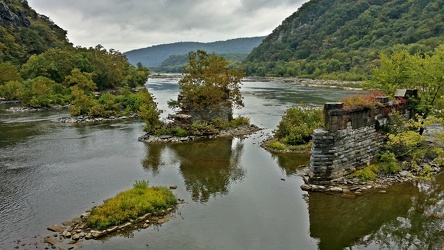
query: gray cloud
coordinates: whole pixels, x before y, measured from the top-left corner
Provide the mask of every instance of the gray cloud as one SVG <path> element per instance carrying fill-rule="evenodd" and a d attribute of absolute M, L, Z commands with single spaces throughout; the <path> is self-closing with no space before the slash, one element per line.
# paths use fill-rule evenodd
<path fill-rule="evenodd" d="M 76 45 L 87 47 L 101 44 L 107 48 L 113 48 L 123 52 L 133 49 L 159 44 L 183 41 L 197 41 L 206 42 L 236 38 L 267 35 L 287 17 L 297 10 L 306 0 L 221 0 L 217 1 L 189 0 L 97 0 L 28 0 L 29 5 L 41 14 L 48 16 L 57 24 L 68 31 L 68 38 Z"/>

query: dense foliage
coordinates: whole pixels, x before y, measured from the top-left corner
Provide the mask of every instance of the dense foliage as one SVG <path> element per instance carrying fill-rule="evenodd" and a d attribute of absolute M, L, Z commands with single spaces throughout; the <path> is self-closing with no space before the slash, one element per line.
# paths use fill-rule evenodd
<path fill-rule="evenodd" d="M 307 146 L 311 140 L 314 129 L 323 126 L 323 114 L 321 109 L 311 108 L 304 105 L 300 107 L 290 107 L 282 118 L 274 135 L 274 138 L 266 142 L 264 146 L 273 150 L 280 150 L 303 151 L 310 150 Z"/>
<path fill-rule="evenodd" d="M 379 67 L 374 70 L 374 76 L 368 87 L 380 89 L 392 96 L 397 89 L 418 89 L 419 93 L 419 103 L 415 106 L 416 110 L 425 117 L 431 114 L 436 115 L 441 115 L 441 111 L 444 106 L 444 80 L 443 76 L 444 60 L 444 45 L 439 45 L 434 51 L 433 55 L 414 54 L 410 54 L 405 50 L 395 51 L 389 57 L 382 52 Z"/>
<path fill-rule="evenodd" d="M 169 190 L 163 187 L 148 187 L 148 182 L 144 181 L 134 183 L 134 188 L 120 193 L 116 196 L 105 201 L 103 205 L 95 207 L 91 210 L 91 215 L 88 217 L 87 222 L 88 227 L 102 229 L 106 229 L 112 226 L 120 225 L 131 220 L 135 220 L 138 217 L 148 213 L 159 212 L 175 206 L 177 201 L 173 193 Z"/>
<path fill-rule="evenodd" d="M 51 48 L 63 48 L 72 46 L 66 38 L 67 32 L 52 22 L 48 17 L 39 14 L 29 7 L 27 1 L 13 0 L 0 1 L 1 8 L 0 9 L 0 62 L 10 62 L 15 65 L 20 65 L 26 62 L 31 54 L 39 54 Z"/>
<path fill-rule="evenodd" d="M 380 89 L 392 96 L 395 94 L 396 89 L 418 89 L 418 99 L 410 99 L 410 110 L 416 113 L 416 117 L 408 120 L 402 115 L 398 113 L 390 113 L 389 122 L 386 126 L 385 132 L 386 142 L 377 158 L 376 165 L 385 173 L 393 173 L 405 169 L 415 170 L 419 175 L 427 178 L 431 170 L 430 164 L 442 165 L 444 161 L 444 153 L 442 142 L 444 135 L 441 128 L 444 124 L 441 111 L 444 95 L 443 86 L 444 46 L 435 47 L 433 55 L 411 54 L 405 50 L 395 51 L 389 56 L 383 53 L 378 67 L 374 69 L 374 76 L 368 87 Z M 364 169 L 361 174 L 369 176 L 370 169 Z M 430 129 L 436 125 L 440 129 Z M 428 128 L 429 132 L 424 133 Z"/>
<path fill-rule="evenodd" d="M 372 72 L 372 62 L 377 58 L 380 51 L 390 52 L 402 48 L 408 51 L 412 54 L 417 52 L 423 54 L 433 53 L 433 49 L 444 41 L 444 0 L 425 0 L 421 1 L 399 0 L 390 1 L 380 0 L 313 0 L 306 3 L 296 12 L 289 17 L 266 38 L 261 45 L 254 49 L 244 64 L 244 69 L 248 75 L 254 75 L 289 76 L 359 80 L 368 78 Z"/>
<path fill-rule="evenodd" d="M 222 57 L 215 54 L 208 54 L 204 51 L 198 50 L 198 52 L 189 52 L 189 61 L 184 69 L 183 78 L 179 81 L 181 98 L 178 103 L 183 110 L 188 111 L 207 112 L 208 108 L 217 107 L 215 108 L 227 107 L 230 109 L 233 107 L 242 107 L 243 103 L 240 90 L 241 80 L 244 76 L 243 72 L 232 69 L 228 69 L 228 62 Z"/>

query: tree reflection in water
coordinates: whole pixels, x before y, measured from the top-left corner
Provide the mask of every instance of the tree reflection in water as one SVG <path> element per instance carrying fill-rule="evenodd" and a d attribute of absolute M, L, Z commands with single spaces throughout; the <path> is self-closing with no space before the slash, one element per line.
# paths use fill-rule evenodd
<path fill-rule="evenodd" d="M 403 183 L 390 187 L 386 194 L 368 192 L 362 196 L 352 200 L 341 198 L 337 196 L 319 193 L 309 193 L 310 232 L 311 236 L 319 239 L 319 249 L 370 248 L 409 249 L 442 249 L 444 240 L 444 220 L 438 217 L 444 216 L 444 194 L 443 190 L 444 174 L 437 181 L 425 183 L 418 182 L 414 185 L 410 183 Z"/>
<path fill-rule="evenodd" d="M 278 164 L 285 173 L 287 177 L 288 176 L 296 175 L 307 169 L 305 167 L 309 166 L 310 160 L 310 154 L 308 153 L 288 153 L 280 154 L 276 153 L 271 155 L 274 157 L 272 158 L 277 159 Z"/>
<path fill-rule="evenodd" d="M 178 161 L 180 165 L 180 171 L 183 176 L 187 191 L 191 192 L 193 201 L 203 202 L 207 202 L 211 196 L 219 194 L 227 194 L 231 183 L 242 179 L 245 175 L 245 171 L 240 164 L 240 160 L 243 148 L 243 143 L 241 139 L 233 138 L 235 139 L 204 140 L 191 143 L 161 145 L 157 144 L 148 145 L 148 153 L 143 162 L 144 168 L 151 169 L 154 174 L 158 173 L 160 166 L 166 164 L 162 159 L 169 158 L 174 158 L 174 162 Z M 167 150 L 173 153 L 167 157 L 163 157 Z"/>

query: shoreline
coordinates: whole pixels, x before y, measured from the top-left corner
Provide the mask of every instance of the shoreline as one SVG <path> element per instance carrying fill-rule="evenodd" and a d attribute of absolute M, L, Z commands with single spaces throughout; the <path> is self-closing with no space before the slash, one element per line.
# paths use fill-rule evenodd
<path fill-rule="evenodd" d="M 361 180 L 356 177 L 349 177 L 345 176 L 335 180 L 326 181 L 325 184 L 319 185 L 310 183 L 309 169 L 306 170 L 306 173 L 300 175 L 305 183 L 300 186 L 302 190 L 310 192 L 322 192 L 328 194 L 339 194 L 343 198 L 353 199 L 364 194 L 365 191 L 373 190 L 383 194 L 387 192 L 387 188 L 396 184 L 407 182 L 426 181 L 426 180 L 433 181 L 433 178 L 442 173 L 444 166 L 441 166 L 435 163 L 425 162 L 418 169 L 409 169 L 390 174 L 378 174 L 375 180 Z M 428 176 L 422 176 L 421 171 L 422 167 L 426 165 L 432 166 Z"/>
<path fill-rule="evenodd" d="M 247 136 L 256 132 L 262 130 L 262 129 L 253 124 L 246 126 L 242 126 L 230 129 L 221 130 L 214 134 L 208 135 L 192 135 L 183 137 L 179 137 L 171 135 L 154 135 L 147 133 L 139 137 L 138 140 L 139 141 L 147 143 L 185 143 L 198 140 L 207 139 L 212 139 L 232 137 L 241 136 Z"/>

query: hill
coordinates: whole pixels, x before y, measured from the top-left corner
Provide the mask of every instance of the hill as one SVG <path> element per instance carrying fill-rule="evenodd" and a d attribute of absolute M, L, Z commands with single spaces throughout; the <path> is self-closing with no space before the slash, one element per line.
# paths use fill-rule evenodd
<path fill-rule="evenodd" d="M 28 4 L 26 0 L 2 0 L 0 4 L 0 62 L 10 62 L 17 65 L 22 64 L 27 61 L 30 55 L 35 54 L 40 54 L 50 48 L 62 48 L 66 46 L 72 46 L 66 38 L 67 32 L 59 27 L 47 17 L 36 13 Z"/>
<path fill-rule="evenodd" d="M 253 37 L 251 38 L 240 38 L 223 41 L 219 41 L 207 43 L 193 42 L 180 42 L 168 44 L 157 45 L 145 48 L 133 50 L 124 53 L 130 62 L 134 65 L 139 62 L 148 67 L 156 67 L 161 65 L 164 60 L 171 56 L 184 55 L 191 51 L 204 50 L 209 53 L 226 54 L 248 54 L 252 51 L 254 47 L 258 46 L 265 37 Z"/>
<path fill-rule="evenodd" d="M 293 76 L 319 78 L 330 78 L 354 80 L 360 80 L 369 77 L 371 71 L 372 63 L 377 58 L 380 51 L 388 52 L 399 49 L 405 49 L 412 53 L 432 53 L 433 49 L 444 41 L 444 0 L 423 0 L 419 1 L 401 0 L 311 0 L 286 19 L 256 48 L 251 53 L 244 64 L 244 70 L 251 75 Z"/>

